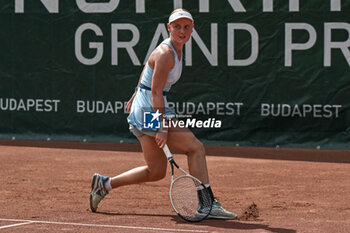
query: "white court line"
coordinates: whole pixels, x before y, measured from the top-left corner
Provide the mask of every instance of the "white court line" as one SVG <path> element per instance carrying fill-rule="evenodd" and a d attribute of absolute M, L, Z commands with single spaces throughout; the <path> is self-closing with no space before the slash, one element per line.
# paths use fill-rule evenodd
<path fill-rule="evenodd" d="M 210 232 L 208 231 L 200 230 L 180 229 L 163 228 L 143 227 L 132 226 L 112 225 L 90 224 L 80 223 L 61 222 L 45 221 L 28 220 L 12 219 L 1 219 L 0 217 L 0 221 L 13 221 L 24 222 L 26 223 L 17 224 L 20 225 L 32 223 L 50 224 L 61 225 L 67 225 L 80 226 L 97 227 L 116 228 L 132 229 L 141 230 L 145 230 L 164 231 L 183 232 Z"/>
<path fill-rule="evenodd" d="M 16 227 L 17 226 L 29 224 L 34 223 L 31 221 L 23 220 L 27 222 L 22 223 L 12 224 L 10 225 L 0 226 L 0 229 L 8 228 L 12 227 Z"/>

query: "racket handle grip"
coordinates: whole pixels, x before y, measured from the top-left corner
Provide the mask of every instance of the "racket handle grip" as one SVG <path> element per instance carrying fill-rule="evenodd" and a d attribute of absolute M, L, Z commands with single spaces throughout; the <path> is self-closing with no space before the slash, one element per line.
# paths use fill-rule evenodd
<path fill-rule="evenodd" d="M 169 161 L 170 160 L 172 159 L 172 155 L 166 143 L 163 148 L 163 150 L 165 154 Z"/>

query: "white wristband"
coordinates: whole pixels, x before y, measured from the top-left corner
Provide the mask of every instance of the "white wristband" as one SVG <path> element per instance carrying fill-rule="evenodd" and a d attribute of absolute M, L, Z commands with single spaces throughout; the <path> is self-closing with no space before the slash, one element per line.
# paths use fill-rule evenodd
<path fill-rule="evenodd" d="M 159 132 L 165 133 L 169 133 L 168 132 L 167 128 L 166 130 L 164 129 L 159 129 Z"/>

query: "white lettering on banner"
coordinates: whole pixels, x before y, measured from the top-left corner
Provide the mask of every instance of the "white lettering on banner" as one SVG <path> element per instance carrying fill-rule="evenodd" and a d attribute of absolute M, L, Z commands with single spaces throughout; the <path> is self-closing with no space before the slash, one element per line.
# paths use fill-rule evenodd
<path fill-rule="evenodd" d="M 241 109 L 244 103 L 224 102 L 201 102 L 197 103 L 189 102 L 168 102 L 169 107 L 173 109 L 178 116 L 188 117 L 192 115 L 215 115 L 219 116 L 224 115 L 234 115 L 238 116 L 241 115 Z M 106 101 L 94 100 L 90 101 L 84 100 L 76 100 L 76 112 L 81 113 L 89 113 L 110 114 L 126 113 L 126 106 L 127 102 L 119 101 Z"/>
<path fill-rule="evenodd" d="M 58 110 L 58 105 L 60 102 L 60 100 L 54 99 L 26 99 L 4 98 L 0 98 L 0 111 L 26 111 L 47 112 L 57 112 Z"/>
<path fill-rule="evenodd" d="M 203 12 L 204 13 L 209 12 L 209 0 L 199 0 L 199 12 Z M 173 0 L 173 5 L 174 9 L 181 8 L 183 8 L 183 0 Z"/>
<path fill-rule="evenodd" d="M 340 49 L 344 56 L 349 66 L 350 66 L 350 53 L 349 49 L 350 45 L 350 24 L 346 23 L 325 23 L 324 38 L 324 66 L 327 67 L 331 66 L 331 49 L 335 49 L 336 48 Z M 346 30 L 348 33 L 348 37 L 346 41 L 345 42 L 341 42 L 337 41 L 338 42 L 332 42 L 331 37 L 332 33 L 331 35 L 332 30 L 336 30 L 334 29 Z"/>
<path fill-rule="evenodd" d="M 289 11 L 292 12 L 299 12 L 300 10 L 299 4 L 299 0 L 289 0 Z M 330 0 L 330 11 L 341 11 L 341 0 Z M 263 0 L 263 12 L 273 12 L 273 0 Z"/>
<path fill-rule="evenodd" d="M 103 101 L 95 100 L 91 101 L 77 100 L 76 103 L 76 112 L 79 113 L 88 113 L 109 114 L 118 114 L 119 112 L 126 113 L 126 106 L 127 102 L 117 101 L 111 102 L 113 101 Z"/>
<path fill-rule="evenodd" d="M 125 48 L 131 59 L 134 65 L 141 65 L 141 64 L 133 48 L 139 41 L 140 35 L 138 28 L 132 24 L 112 24 L 111 27 L 112 34 L 111 63 L 113 65 L 118 65 L 118 50 L 121 48 Z M 83 32 L 87 30 L 92 30 L 98 36 L 102 36 L 103 34 L 101 30 L 97 25 L 91 23 L 87 23 L 80 26 L 77 30 L 75 34 L 75 54 L 77 59 L 82 63 L 86 65 L 94 65 L 98 63 L 102 59 L 103 53 L 103 42 L 89 42 L 89 49 L 96 49 L 96 55 L 92 58 L 87 58 L 83 56 L 82 51 L 81 45 L 82 37 Z M 120 42 L 118 39 L 118 30 L 128 30 L 132 32 L 132 37 L 131 41 L 127 42 Z"/>
<path fill-rule="evenodd" d="M 295 50 L 306 50 L 310 48 L 315 44 L 316 40 L 316 31 L 310 24 L 304 23 L 286 23 L 285 26 L 285 66 L 288 67 L 292 66 L 292 51 Z M 309 35 L 309 39 L 307 42 L 303 43 L 292 43 L 292 31 L 295 30 L 305 30 L 307 31 Z"/>
<path fill-rule="evenodd" d="M 241 113 L 241 108 L 243 105 L 243 103 L 223 102 L 207 102 L 201 103 L 203 102 L 196 103 L 196 104 L 192 102 L 168 102 L 169 107 L 173 109 L 174 109 L 177 114 L 188 115 L 197 115 L 201 114 L 206 115 L 235 115 L 239 116 Z"/>
<path fill-rule="evenodd" d="M 293 105 L 285 104 L 275 104 L 261 103 L 261 116 L 286 117 L 296 117 L 303 118 L 307 117 L 320 118 L 333 118 L 331 117 L 338 118 L 339 116 L 339 111 L 343 105 L 334 105 L 328 104 L 324 105 L 318 104 L 303 104 L 299 105 L 297 104 Z"/>
<path fill-rule="evenodd" d="M 109 2 L 93 3 L 89 3 L 85 1 L 87 0 L 76 0 L 77 5 L 81 11 L 85 12 L 86 13 L 110 13 L 114 11 L 118 6 L 119 4 L 119 0 L 109 0 Z"/>
<path fill-rule="evenodd" d="M 227 29 L 228 38 L 227 41 L 227 46 L 228 52 L 227 54 L 228 66 L 246 66 L 250 65 L 255 62 L 258 56 L 259 45 L 258 40 L 259 42 L 259 38 L 257 30 L 252 26 L 248 24 L 242 23 L 229 23 Z M 250 57 L 249 57 L 245 59 L 235 59 L 234 52 L 235 50 L 234 43 L 235 34 L 235 30 L 244 30 L 249 32 L 251 37 L 251 52 Z"/>
<path fill-rule="evenodd" d="M 341 11 L 341 0 L 331 0 L 331 5 L 330 10 L 333 11 Z"/>
<path fill-rule="evenodd" d="M 145 0 L 136 0 L 136 13 L 145 13 Z"/>
<path fill-rule="evenodd" d="M 117 9 L 119 4 L 120 0 L 110 0 L 107 2 L 96 3 L 88 2 L 85 0 L 76 0 L 76 4 L 81 11 L 85 13 L 111 13 Z M 50 13 L 59 13 L 59 0 L 40 0 L 48 11 Z M 226 0 L 229 4 L 234 12 L 247 12 L 240 0 Z M 199 0 L 199 13 L 210 13 L 210 0 Z M 273 12 L 273 0 L 262 0 L 262 12 Z M 135 13 L 146 13 L 145 0 L 135 0 L 136 4 Z M 289 12 L 300 12 L 299 0 L 289 0 Z M 15 8 L 15 13 L 24 13 L 24 0 L 14 0 Z M 341 0 L 330 0 L 330 11 L 341 11 Z M 182 8 L 183 0 L 173 0 L 173 5 L 174 9 L 178 8 Z"/>
<path fill-rule="evenodd" d="M 186 58 L 185 61 L 187 66 L 192 66 L 192 40 L 194 40 L 197 44 L 204 55 L 212 66 L 217 66 L 218 64 L 218 27 L 217 23 L 212 23 L 211 26 L 211 53 L 205 45 L 203 41 L 195 29 L 193 29 L 192 36 L 191 36 L 189 41 L 186 43 L 185 48 L 185 54 Z"/>
<path fill-rule="evenodd" d="M 83 56 L 81 47 L 82 35 L 86 30 L 92 30 L 98 36 L 102 36 L 103 34 L 101 30 L 97 25 L 91 23 L 88 23 L 81 25 L 77 30 L 75 34 L 75 53 L 76 57 L 82 64 L 89 65 L 94 65 L 98 63 L 102 58 L 103 54 L 103 43 L 101 42 L 89 42 L 89 48 L 92 49 L 96 49 L 96 55 L 92 58 L 87 58 Z"/>
<path fill-rule="evenodd" d="M 273 0 L 263 0 L 263 12 L 273 12 Z"/>
<path fill-rule="evenodd" d="M 306 50 L 311 48 L 315 44 L 317 36 L 316 31 L 312 25 L 305 23 L 285 23 L 285 67 L 292 67 L 292 50 Z M 350 45 L 350 23 L 335 22 L 333 23 L 324 23 L 324 63 L 324 67 L 328 67 L 331 66 L 331 49 L 340 49 L 349 66 L 350 66 L 350 53 L 349 49 Z M 308 32 L 309 38 L 308 42 L 302 43 L 293 43 L 292 40 L 293 35 L 292 30 L 304 30 Z M 346 30 L 348 35 L 347 41 L 338 41 L 334 42 L 331 40 L 332 36 L 332 30 Z"/>
<path fill-rule="evenodd" d="M 139 41 L 140 35 L 138 28 L 135 25 L 131 24 L 112 24 L 112 52 L 112 65 L 118 65 L 118 49 L 121 48 L 125 48 L 127 51 L 134 65 L 141 65 L 141 64 L 133 48 Z M 132 37 L 131 41 L 127 42 L 120 42 L 118 39 L 118 31 L 121 30 L 127 30 L 132 32 Z"/>
<path fill-rule="evenodd" d="M 252 26 L 248 24 L 229 24 L 228 25 L 228 66 L 247 66 L 255 62 L 258 56 L 258 42 L 259 38 L 256 29 Z M 118 65 L 118 53 L 120 48 L 125 48 L 133 64 L 139 66 L 141 64 L 133 48 L 138 44 L 140 37 L 140 33 L 137 27 L 132 24 L 112 24 L 112 31 L 111 62 L 112 65 Z M 92 58 L 86 58 L 82 53 L 81 43 L 83 31 L 92 30 L 97 36 L 101 36 L 104 34 L 97 25 L 91 23 L 87 23 L 80 26 L 75 33 L 75 54 L 77 59 L 82 63 L 86 65 L 95 65 L 102 59 L 103 53 L 103 42 L 89 42 L 89 49 L 96 49 L 96 55 Z M 200 49 L 209 62 L 213 66 L 218 66 L 218 27 L 215 23 L 211 25 L 211 50 L 210 52 L 194 28 L 193 34 L 190 40 L 185 47 L 186 65 L 192 66 L 192 40 L 196 41 Z M 234 55 L 234 30 L 245 30 L 249 32 L 251 36 L 251 53 L 249 57 L 245 59 L 236 59 Z M 150 54 L 157 45 L 160 38 L 166 38 L 168 35 L 164 24 L 158 24 L 158 26 L 152 40 L 144 61 L 145 64 Z M 118 30 L 128 30 L 132 32 L 132 39 L 128 42 L 122 42 L 118 41 Z"/>
<path fill-rule="evenodd" d="M 116 10 L 119 4 L 120 0 L 110 0 L 109 2 L 97 3 L 90 3 L 85 0 L 76 0 L 76 3 L 78 7 L 82 12 L 87 13 L 110 13 Z M 48 11 L 50 13 L 59 13 L 59 0 L 40 0 Z M 24 0 L 15 0 L 15 13 L 24 13 Z M 145 0 L 136 0 L 136 13 L 145 13 Z"/>
<path fill-rule="evenodd" d="M 45 7 L 48 11 L 50 13 L 59 13 L 59 0 L 40 0 Z M 15 0 L 15 13 L 24 13 L 24 0 Z"/>
<path fill-rule="evenodd" d="M 259 35 L 256 29 L 251 25 L 243 23 L 227 23 L 227 66 L 248 66 L 254 63 L 258 59 L 259 53 Z M 111 24 L 111 33 L 111 50 L 111 65 L 119 66 L 118 56 L 120 49 L 125 49 L 133 65 L 140 67 L 141 63 L 134 49 L 138 44 L 140 40 L 140 31 L 134 24 Z M 304 51 L 313 47 L 317 38 L 317 34 L 315 29 L 312 25 L 305 23 L 285 23 L 285 59 L 284 64 L 287 68 L 292 66 L 292 59 L 293 51 Z M 340 49 L 350 67 L 350 23 L 324 23 L 324 66 L 331 66 L 331 51 L 335 49 Z M 196 42 L 200 50 L 208 61 L 211 66 L 218 66 L 218 26 L 215 22 L 211 24 L 210 51 L 206 46 L 201 38 L 195 29 L 190 40 L 185 46 L 185 65 L 192 66 L 192 49 L 193 45 L 192 41 Z M 103 31 L 96 25 L 91 23 L 87 23 L 80 26 L 75 33 L 75 53 L 77 60 L 86 65 L 94 65 L 101 61 L 104 52 L 103 47 L 103 42 L 89 42 L 89 49 L 96 49 L 94 57 L 88 58 L 83 55 L 81 46 L 84 32 L 88 30 L 92 31 L 98 36 L 103 36 Z M 251 44 L 251 53 L 248 58 L 238 59 L 235 53 L 235 35 L 241 31 L 249 32 Z M 145 57 L 142 64 L 145 64 L 150 54 L 157 45 L 159 40 L 169 37 L 165 24 L 158 24 L 156 30 Z M 307 41 L 302 43 L 296 43 L 292 41 L 293 31 L 300 30 L 305 31 L 309 37 Z M 332 31 L 337 30 L 346 30 L 349 35 L 346 41 L 332 41 Z M 118 41 L 120 31 L 130 31 L 133 37 L 128 41 Z"/>
<path fill-rule="evenodd" d="M 246 12 L 246 11 L 241 2 L 239 1 L 241 0 L 228 0 L 228 1 L 232 8 L 235 12 Z"/>
<path fill-rule="evenodd" d="M 299 12 L 299 0 L 289 0 L 289 11 L 292 12 Z"/>
<path fill-rule="evenodd" d="M 273 0 L 263 0 L 263 12 L 273 12 Z M 289 0 L 289 11 L 292 12 L 299 12 L 299 0 Z M 335 0 L 331 0 L 332 3 Z M 336 0 L 339 1 L 341 0 Z M 331 9 L 333 9 L 332 7 Z"/>

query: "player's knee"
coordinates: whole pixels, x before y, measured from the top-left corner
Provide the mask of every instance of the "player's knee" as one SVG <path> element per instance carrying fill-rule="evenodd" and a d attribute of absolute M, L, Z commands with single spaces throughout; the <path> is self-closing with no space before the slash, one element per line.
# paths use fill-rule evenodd
<path fill-rule="evenodd" d="M 192 146 L 189 149 L 189 153 L 187 154 L 194 156 L 198 156 L 202 157 L 203 156 L 204 158 L 206 151 L 205 153 L 205 148 L 203 144 L 203 143 L 198 140 L 194 140 L 196 141 L 190 145 Z"/>
<path fill-rule="evenodd" d="M 149 172 L 149 180 L 152 181 L 157 181 L 163 179 L 166 175 L 166 169 L 156 169 Z"/>
<path fill-rule="evenodd" d="M 198 144 L 196 149 L 199 155 L 201 156 L 205 156 L 206 152 L 205 153 L 205 148 L 202 142 L 198 141 Z"/>

